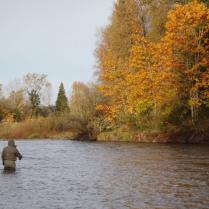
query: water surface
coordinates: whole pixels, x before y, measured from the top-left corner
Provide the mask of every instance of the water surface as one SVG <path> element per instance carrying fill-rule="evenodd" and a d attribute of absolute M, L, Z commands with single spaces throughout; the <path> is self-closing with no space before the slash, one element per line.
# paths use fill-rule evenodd
<path fill-rule="evenodd" d="M 185 145 L 167 145 L 145 144 L 107 143 L 101 143 L 62 141 L 48 141 L 18 141 L 17 146 L 24 156 L 23 160 L 17 162 L 17 172 L 10 174 L 4 173 L 2 165 L 0 165 L 0 209 L 75 209 L 127 209 L 146 208 L 148 209 L 157 208 L 161 209 L 192 208 L 196 209 L 209 208 L 209 146 Z M 6 145 L 6 142 L 0 142 L 0 150 Z"/>

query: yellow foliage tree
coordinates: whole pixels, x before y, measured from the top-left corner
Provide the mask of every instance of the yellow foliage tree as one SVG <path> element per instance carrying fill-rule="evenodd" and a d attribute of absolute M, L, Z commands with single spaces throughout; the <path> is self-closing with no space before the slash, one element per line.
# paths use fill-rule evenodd
<path fill-rule="evenodd" d="M 173 105 L 173 101 L 176 95 L 176 77 L 174 73 L 170 70 L 170 58 L 166 56 L 171 53 L 166 43 L 162 41 L 158 43 L 154 43 L 150 42 L 143 37 L 137 36 L 135 44 L 132 48 L 132 52 L 130 58 L 130 72 L 127 78 L 128 80 L 129 92 L 129 103 L 130 109 L 136 114 L 150 110 L 154 114 L 151 114 L 155 119 L 163 117 L 167 115 L 171 112 Z"/>
<path fill-rule="evenodd" d="M 111 42 L 105 42 L 100 47 L 98 51 L 101 84 L 99 88 L 103 95 L 108 98 L 107 103 L 98 105 L 98 108 L 106 113 L 109 121 L 117 120 L 122 115 L 132 116 L 140 120 L 140 117 L 146 115 L 151 120 L 156 119 L 162 122 L 164 118 L 168 117 L 179 103 L 184 103 L 183 106 L 191 109 L 191 114 L 193 123 L 197 120 L 198 110 L 209 103 L 209 46 L 208 42 L 209 32 L 209 11 L 205 4 L 194 1 L 184 5 L 177 5 L 174 9 L 169 12 L 165 35 L 159 42 L 152 42 L 147 39 L 142 32 L 142 26 L 133 23 L 131 29 L 129 36 L 131 45 L 129 45 L 130 51 L 125 58 L 115 53 L 111 46 Z"/>
<path fill-rule="evenodd" d="M 108 98 L 108 100 L 107 104 L 101 105 L 98 106 L 98 109 L 105 111 L 107 114 L 107 118 L 109 121 L 113 121 L 115 119 L 119 116 L 121 112 L 126 112 L 126 100 L 127 102 L 126 95 L 127 93 L 126 82 L 125 82 L 127 74 L 127 65 L 125 65 L 124 61 L 118 58 L 113 54 L 111 49 L 107 50 L 100 49 L 100 56 L 102 59 L 102 61 L 100 65 L 100 79 L 103 83 L 97 87 L 102 93 L 104 96 Z"/>
<path fill-rule="evenodd" d="M 166 25 L 166 34 L 164 40 L 172 51 L 171 56 L 172 62 L 171 66 L 179 78 L 179 82 L 178 86 L 180 94 L 188 98 L 188 104 L 191 110 L 191 115 L 193 123 L 197 120 L 199 107 L 207 102 L 209 98 L 209 56 L 209 11 L 205 4 L 194 1 L 190 3 L 185 5 L 178 5 L 174 10 L 170 11 L 168 17 L 168 21 Z"/>

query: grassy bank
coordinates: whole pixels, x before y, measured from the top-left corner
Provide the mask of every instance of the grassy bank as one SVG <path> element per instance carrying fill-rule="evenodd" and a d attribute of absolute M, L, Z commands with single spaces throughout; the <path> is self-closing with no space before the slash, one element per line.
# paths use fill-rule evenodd
<path fill-rule="evenodd" d="M 100 141 L 104 141 L 108 142 L 112 141 L 129 142 L 133 142 L 154 143 L 179 143 L 200 144 L 209 144 L 209 128 L 201 129 L 203 130 L 192 128 L 185 129 L 183 128 L 175 128 L 177 129 L 172 129 L 164 131 L 146 131 L 128 130 L 118 129 L 111 131 L 99 133 L 97 140 Z"/>
<path fill-rule="evenodd" d="M 97 141 L 116 142 L 137 142 L 160 143 L 209 143 L 209 121 L 202 121 L 202 123 L 198 123 L 196 127 L 191 126 L 183 127 L 176 127 L 160 129 L 148 129 L 140 130 L 132 127 L 123 126 L 106 131 L 101 131 L 97 136 Z M 83 136 L 81 132 L 72 131 L 72 121 L 68 121 L 68 117 L 58 116 L 54 116 L 54 115 L 46 118 L 42 117 L 30 119 L 20 122 L 9 122 L 0 124 L 0 139 L 11 139 L 9 138 L 17 139 L 67 139 L 86 140 L 90 139 L 86 133 Z"/>
<path fill-rule="evenodd" d="M 73 133 L 71 132 L 67 126 L 65 121 L 61 118 L 57 118 L 53 117 L 44 118 L 40 117 L 41 118 L 33 119 L 29 119 L 22 122 L 14 123 L 16 122 L 8 123 L 2 123 L 0 126 L 0 138 L 5 139 L 13 138 L 14 139 L 35 139 L 39 138 L 44 139 L 44 138 L 59 139 L 68 139 L 73 137 Z"/>

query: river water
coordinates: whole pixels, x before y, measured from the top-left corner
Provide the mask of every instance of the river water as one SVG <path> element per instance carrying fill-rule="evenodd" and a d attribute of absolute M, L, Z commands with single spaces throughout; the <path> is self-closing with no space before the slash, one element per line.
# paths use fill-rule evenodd
<path fill-rule="evenodd" d="M 17 162 L 17 171 L 14 173 L 4 173 L 2 165 L 0 165 L 0 209 L 99 209 L 141 209 L 145 208 L 174 209 L 192 208 L 196 209 L 209 208 L 209 146 L 185 145 L 168 145 L 146 144 L 110 143 L 74 142 L 72 141 L 48 141 L 17 141 L 16 143 L 25 158 Z M 6 145 L 6 142 L 0 142 L 0 150 Z"/>

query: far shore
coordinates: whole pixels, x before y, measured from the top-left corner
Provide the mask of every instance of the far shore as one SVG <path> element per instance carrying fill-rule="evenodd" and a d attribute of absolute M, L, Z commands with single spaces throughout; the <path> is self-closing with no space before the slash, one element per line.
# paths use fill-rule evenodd
<path fill-rule="evenodd" d="M 61 140 L 82 141 L 86 141 L 107 142 L 121 142 L 142 143 L 153 143 L 174 144 L 209 144 L 209 132 L 207 131 L 200 133 L 195 133 L 194 131 L 186 132 L 179 131 L 173 132 L 168 132 L 164 133 L 162 132 L 154 133 L 150 133 L 136 132 L 132 133 L 128 132 L 113 131 L 111 132 L 104 132 L 100 133 L 97 137 L 97 139 L 92 139 L 86 136 L 87 137 L 76 137 L 71 134 L 68 133 L 70 132 L 58 134 L 60 133 L 58 133 L 54 136 L 49 134 L 49 136 L 29 137 L 8 137 L 0 138 L 0 141 L 5 141 L 12 138 L 12 139 L 19 140 L 32 140 L 30 141 L 37 140 Z"/>

